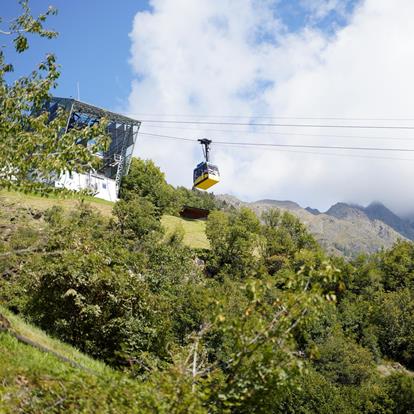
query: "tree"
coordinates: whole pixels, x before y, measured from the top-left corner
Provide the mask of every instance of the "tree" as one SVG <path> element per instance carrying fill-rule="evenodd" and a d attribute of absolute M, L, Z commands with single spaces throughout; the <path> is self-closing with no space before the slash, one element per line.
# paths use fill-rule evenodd
<path fill-rule="evenodd" d="M 393 292 L 388 292 L 378 296 L 376 303 L 375 309 L 371 318 L 372 322 L 377 326 L 379 342 L 382 352 L 387 356 L 403 363 L 407 365 L 410 369 L 414 368 L 414 292 L 406 288 Z"/>
<path fill-rule="evenodd" d="M 305 373 L 300 380 L 300 386 L 292 389 L 284 393 L 281 404 L 281 409 L 273 412 L 287 414 L 330 414 L 334 413 L 339 414 L 348 414 L 352 412 L 349 402 L 341 394 L 339 389 L 322 375 L 312 369 Z"/>
<path fill-rule="evenodd" d="M 320 355 L 316 362 L 316 367 L 318 371 L 322 373 L 324 377 L 335 383 L 343 385 L 354 385 L 358 386 L 372 377 L 374 372 L 374 362 L 371 353 L 366 349 L 349 339 L 345 338 L 342 332 L 338 329 L 332 336 L 328 337 L 326 341 L 319 345 L 318 350 Z"/>
<path fill-rule="evenodd" d="M 136 197 L 128 200 L 119 200 L 115 205 L 113 209 L 113 214 L 117 217 L 119 226 L 122 233 L 125 237 L 132 236 L 136 238 L 141 239 L 150 234 L 162 236 L 163 230 L 154 205 L 147 199 L 140 197 Z"/>
<path fill-rule="evenodd" d="M 226 202 L 218 199 L 211 193 L 202 191 L 195 189 L 190 190 L 184 187 L 177 187 L 176 190 L 177 203 L 179 208 L 185 205 L 211 210 L 218 210 L 227 207 Z"/>
<path fill-rule="evenodd" d="M 399 241 L 389 250 L 380 254 L 379 267 L 383 273 L 384 283 L 385 290 L 394 290 L 407 287 L 414 289 L 414 244 L 408 241 Z"/>
<path fill-rule="evenodd" d="M 317 244 L 313 237 L 307 230 L 305 226 L 300 222 L 298 218 L 287 212 L 282 212 L 276 209 L 272 209 L 262 213 L 262 219 L 264 223 L 263 234 L 266 240 L 265 256 L 265 260 L 269 273 L 273 274 L 283 267 L 288 265 L 296 254 L 305 249 L 314 251 L 318 250 Z"/>
<path fill-rule="evenodd" d="M 167 348 L 185 340 L 186 333 L 199 325 L 207 303 L 204 297 L 205 288 L 197 280 L 198 272 L 189 249 L 176 242 L 172 245 L 148 238 L 131 241 L 128 229 L 137 239 L 142 217 L 126 219 L 124 234 L 101 216 L 82 204 L 76 211 L 67 214 L 60 208 L 53 208 L 45 213 L 47 237 L 42 249 L 30 255 L 24 263 L 24 269 L 18 282 L 26 293 L 26 301 L 20 301 L 22 309 L 34 321 L 49 332 L 91 354 L 115 365 L 129 363 L 136 374 L 141 374 L 146 363 L 157 365 L 158 361 L 171 359 Z M 132 215 L 142 212 L 139 205 L 133 207 Z M 147 231 L 147 221 L 143 220 L 143 228 Z M 149 216 L 150 229 L 153 221 Z"/>
<path fill-rule="evenodd" d="M 396 414 L 414 414 L 414 378 L 410 376 L 399 373 L 390 376 L 386 381 L 386 388 L 388 392 L 394 403 L 393 411 L 392 412 Z"/>
<path fill-rule="evenodd" d="M 108 138 L 104 130 L 105 120 L 91 127 L 64 132 L 67 120 L 67 116 L 61 110 L 55 119 L 49 120 L 48 114 L 43 110 L 45 104 L 50 97 L 50 91 L 55 88 L 60 74 L 54 55 L 50 53 L 31 74 L 20 78 L 11 83 L 7 81 L 14 69 L 12 64 L 6 61 L 5 53 L 1 49 L 0 57 L 0 187 L 18 187 L 29 190 L 43 188 L 40 182 L 61 175 L 65 170 L 81 172 L 88 170 L 96 164 L 95 154 L 105 148 L 108 143 Z M 0 30 L 0 35 L 13 42 L 16 53 L 23 53 L 29 48 L 28 35 L 34 35 L 49 39 L 56 37 L 58 33 L 45 29 L 44 24 L 49 16 L 56 14 L 56 9 L 51 7 L 37 18 L 32 16 L 27 0 L 21 0 L 22 14 L 8 24 L 8 28 Z M 78 145 L 79 142 L 89 143 L 84 145 Z"/>
<path fill-rule="evenodd" d="M 215 294 L 216 304 L 210 324 L 203 328 L 206 332 L 201 339 L 202 331 L 194 342 L 198 345 L 198 360 L 203 361 L 202 344 L 209 353 L 204 365 L 200 362 L 198 367 L 200 387 L 208 387 L 212 404 L 210 412 L 253 413 L 279 412 L 278 407 L 284 394 L 297 384 L 297 380 L 303 373 L 305 363 L 297 349 L 294 334 L 296 330 L 301 330 L 314 319 L 319 317 L 320 312 L 326 302 L 318 283 L 311 283 L 316 275 L 309 274 L 307 278 L 296 276 L 285 290 L 279 290 L 271 277 L 238 281 L 232 283 L 235 296 L 227 287 Z M 329 281 L 336 278 L 333 268 L 325 267 L 323 278 Z M 189 360 L 194 362 L 196 346 Z M 202 372 L 209 373 L 204 382 Z"/>
<path fill-rule="evenodd" d="M 261 225 L 259 220 L 255 214 L 247 208 L 243 208 L 238 211 L 230 213 L 226 213 L 218 211 L 211 212 L 207 221 L 206 233 L 211 245 L 210 259 L 208 263 L 210 271 L 214 273 L 227 273 L 238 278 L 245 278 L 249 276 L 256 275 L 260 272 L 261 268 L 263 244 L 263 239 L 261 235 Z"/>
<path fill-rule="evenodd" d="M 174 188 L 166 182 L 164 173 L 156 166 L 152 160 L 144 160 L 137 158 L 133 158 L 131 164 L 129 174 L 123 178 L 121 186 L 120 197 L 124 199 L 139 196 L 147 199 L 156 206 L 160 215 L 161 215 L 168 210 L 174 209 Z"/>

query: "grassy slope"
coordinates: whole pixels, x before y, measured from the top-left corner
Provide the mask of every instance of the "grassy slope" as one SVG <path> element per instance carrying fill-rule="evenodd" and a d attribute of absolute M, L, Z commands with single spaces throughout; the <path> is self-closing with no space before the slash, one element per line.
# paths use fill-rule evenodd
<path fill-rule="evenodd" d="M 8 333 L 0 332 L 0 413 L 41 413 L 45 412 L 58 413 L 142 413 L 155 412 L 151 406 L 154 396 L 154 391 L 149 392 L 148 387 L 107 366 L 103 363 L 87 356 L 70 346 L 50 337 L 40 330 L 28 324 L 8 311 L 0 305 L 0 311 L 11 323 L 14 332 L 80 365 L 86 369 L 77 368 L 51 354 L 20 342 Z M 69 210 L 76 208 L 79 199 L 50 197 L 46 198 L 34 195 L 15 192 L 0 191 L 0 231 L 7 239 L 7 234 L 14 231 L 16 227 L 28 226 L 41 227 L 43 220 L 35 217 L 37 211 L 42 211 L 57 204 Z M 185 233 L 185 242 L 195 248 L 209 246 L 204 232 L 205 222 L 186 220 L 171 216 L 164 216 L 162 220 L 168 234 L 178 226 L 183 226 Z M 112 203 L 92 198 L 85 200 L 107 217 L 112 215 Z"/>
<path fill-rule="evenodd" d="M 124 374 L 115 371 L 105 365 L 86 356 L 69 346 L 49 337 L 40 330 L 25 323 L 0 306 L 0 311 L 11 323 L 12 330 L 19 333 L 65 357 L 72 359 L 93 372 L 74 367 L 68 363 L 62 361 L 55 356 L 31 346 L 22 343 L 8 333 L 0 331 L 0 413 L 41 413 L 45 412 L 58 413 L 90 413 L 94 412 L 134 413 L 147 412 L 143 406 L 143 402 L 148 398 L 143 387 L 140 383 L 129 378 Z"/>
<path fill-rule="evenodd" d="M 76 198 L 60 198 L 55 196 L 47 197 L 42 197 L 37 195 L 6 191 L 0 191 L 0 203 L 2 207 L 10 205 L 26 208 L 41 210 L 45 210 L 55 205 L 58 205 L 68 209 L 74 209 L 80 201 Z M 205 222 L 198 220 L 186 220 L 179 217 L 169 216 L 167 215 L 163 217 L 162 222 L 168 234 L 174 231 L 178 227 L 182 227 L 184 231 L 184 243 L 193 248 L 208 248 L 209 246 L 205 233 Z M 113 203 L 108 201 L 98 199 L 91 197 L 87 197 L 85 201 L 90 204 L 105 216 L 110 217 L 112 213 Z"/>
<path fill-rule="evenodd" d="M 64 208 L 72 209 L 76 207 L 79 202 L 79 198 L 68 198 L 70 197 L 63 198 L 55 196 L 42 197 L 42 196 L 31 194 L 27 194 L 20 192 L 2 190 L 0 193 L 0 201 L 4 204 L 11 204 L 20 206 L 24 208 L 29 208 L 41 210 L 45 210 L 56 205 L 61 206 Z M 101 212 L 104 216 L 110 216 L 114 204 L 111 202 L 91 197 L 86 197 L 85 201 Z"/>
<path fill-rule="evenodd" d="M 184 243 L 190 247 L 195 248 L 208 248 L 209 244 L 205 232 L 206 222 L 201 220 L 197 220 L 183 219 L 181 217 L 169 216 L 167 215 L 162 218 L 162 223 L 166 229 L 167 234 L 171 232 L 176 228 L 183 228 L 184 232 Z"/>

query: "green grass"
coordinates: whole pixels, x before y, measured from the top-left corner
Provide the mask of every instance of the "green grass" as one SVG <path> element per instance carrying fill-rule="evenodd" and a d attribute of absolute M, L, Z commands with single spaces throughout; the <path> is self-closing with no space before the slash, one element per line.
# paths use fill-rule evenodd
<path fill-rule="evenodd" d="M 87 356 L 71 346 L 49 336 L 41 330 L 24 322 L 22 319 L 16 316 L 0 305 L 0 313 L 6 317 L 11 323 L 14 332 L 23 336 L 38 344 L 59 354 L 60 355 L 69 359 L 92 371 L 103 374 L 110 369 L 103 363 Z"/>
<path fill-rule="evenodd" d="M 77 197 L 63 197 L 58 194 L 51 194 L 47 196 L 43 196 L 35 194 L 12 191 L 0 190 L 0 201 L 3 204 L 16 204 L 22 207 L 33 208 L 40 210 L 45 210 L 56 205 L 69 209 L 75 209 L 81 199 Z M 86 202 L 94 207 L 104 215 L 107 216 L 111 216 L 114 203 L 104 200 L 88 196 L 81 198 Z"/>
<path fill-rule="evenodd" d="M 178 226 L 178 228 L 182 227 L 184 231 L 184 238 L 183 242 L 188 246 L 192 248 L 209 248 L 209 243 L 205 231 L 206 226 L 206 222 L 202 220 L 196 220 L 184 219 L 180 217 L 171 216 L 165 215 L 162 219 L 162 223 L 166 230 L 167 234 L 172 233 Z"/>
<path fill-rule="evenodd" d="M 24 344 L 8 333 L 0 331 L 0 413 L 134 413 L 149 412 L 143 407 L 150 398 L 144 385 L 130 378 L 125 374 L 113 370 L 101 362 L 93 360 L 71 347 L 47 336 L 44 332 L 27 324 L 22 320 L 0 307 L 0 312 L 8 318 L 12 325 L 12 329 L 49 348 L 62 355 L 72 359 L 95 372 L 85 371 L 59 359 L 54 355 L 40 350 L 32 346 Z"/>
<path fill-rule="evenodd" d="M 3 209 L 9 205 L 40 210 L 45 210 L 56 205 L 60 206 L 68 210 L 77 208 L 79 202 L 79 198 L 73 197 L 60 197 L 59 195 L 53 194 L 47 197 L 43 197 L 35 194 L 27 194 L 22 192 L 8 191 L 2 190 L 0 193 L 0 203 Z M 178 227 L 182 227 L 184 231 L 184 243 L 191 248 L 209 248 L 209 244 L 205 232 L 206 223 L 202 220 L 191 220 L 173 216 L 165 215 L 162 219 L 162 223 L 165 228 L 167 234 L 171 233 Z M 85 197 L 83 200 L 96 209 L 106 217 L 111 217 L 114 203 L 92 197 Z"/>

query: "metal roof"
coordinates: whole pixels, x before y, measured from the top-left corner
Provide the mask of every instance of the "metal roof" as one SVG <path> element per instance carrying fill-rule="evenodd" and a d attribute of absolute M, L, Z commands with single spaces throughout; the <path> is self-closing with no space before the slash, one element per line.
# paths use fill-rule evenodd
<path fill-rule="evenodd" d="M 111 121 L 128 124 L 135 126 L 140 126 L 141 122 L 135 119 L 113 112 L 109 111 L 81 101 L 71 98 L 53 97 L 52 101 L 57 103 L 62 104 L 67 108 L 72 108 L 72 111 L 81 112 L 91 116 L 99 118 L 104 117 Z"/>

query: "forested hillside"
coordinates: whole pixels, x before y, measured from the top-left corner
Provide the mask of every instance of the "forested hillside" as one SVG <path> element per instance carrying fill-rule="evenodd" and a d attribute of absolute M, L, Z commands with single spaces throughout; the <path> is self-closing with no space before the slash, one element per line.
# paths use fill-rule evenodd
<path fill-rule="evenodd" d="M 168 186 L 158 168 L 150 162 L 136 160 L 129 180 L 124 183 L 122 200 L 114 205 L 112 218 L 83 203 L 73 210 L 56 206 L 38 214 L 36 225 L 24 218 L 34 212 L 21 210 L 1 240 L 0 300 L 3 306 L 43 329 L 51 335 L 108 364 L 120 372 L 118 394 L 125 402 L 114 412 L 217 413 L 279 413 L 410 413 L 414 404 L 414 337 L 414 244 L 401 241 L 391 249 L 372 256 L 362 256 L 351 262 L 326 255 L 300 221 L 290 214 L 276 209 L 265 212 L 260 220 L 250 209 L 228 210 L 218 203 L 206 222 L 206 231 L 211 249 L 192 249 L 184 245 L 181 229 L 166 235 L 161 222 L 162 212 L 174 213 L 176 190 Z M 100 387 L 94 378 L 90 380 L 92 396 L 82 395 L 78 403 L 71 397 L 71 406 L 60 402 L 65 394 L 65 381 L 71 381 L 57 368 L 53 371 L 30 364 L 22 357 L 21 362 L 26 365 L 24 378 L 40 378 L 38 387 L 10 375 L 5 376 L 0 407 L 7 412 L 30 412 L 18 400 L 24 390 L 27 400 L 46 401 L 52 412 L 76 411 L 93 400 Z M 32 352 L 12 344 L 1 332 L 2 349 Z M 62 388 L 40 386 L 45 378 L 60 378 Z M 110 411 L 109 400 L 99 409 Z M 122 383 L 132 381 L 127 393 Z M 198 199 L 198 193 L 187 193 Z"/>

